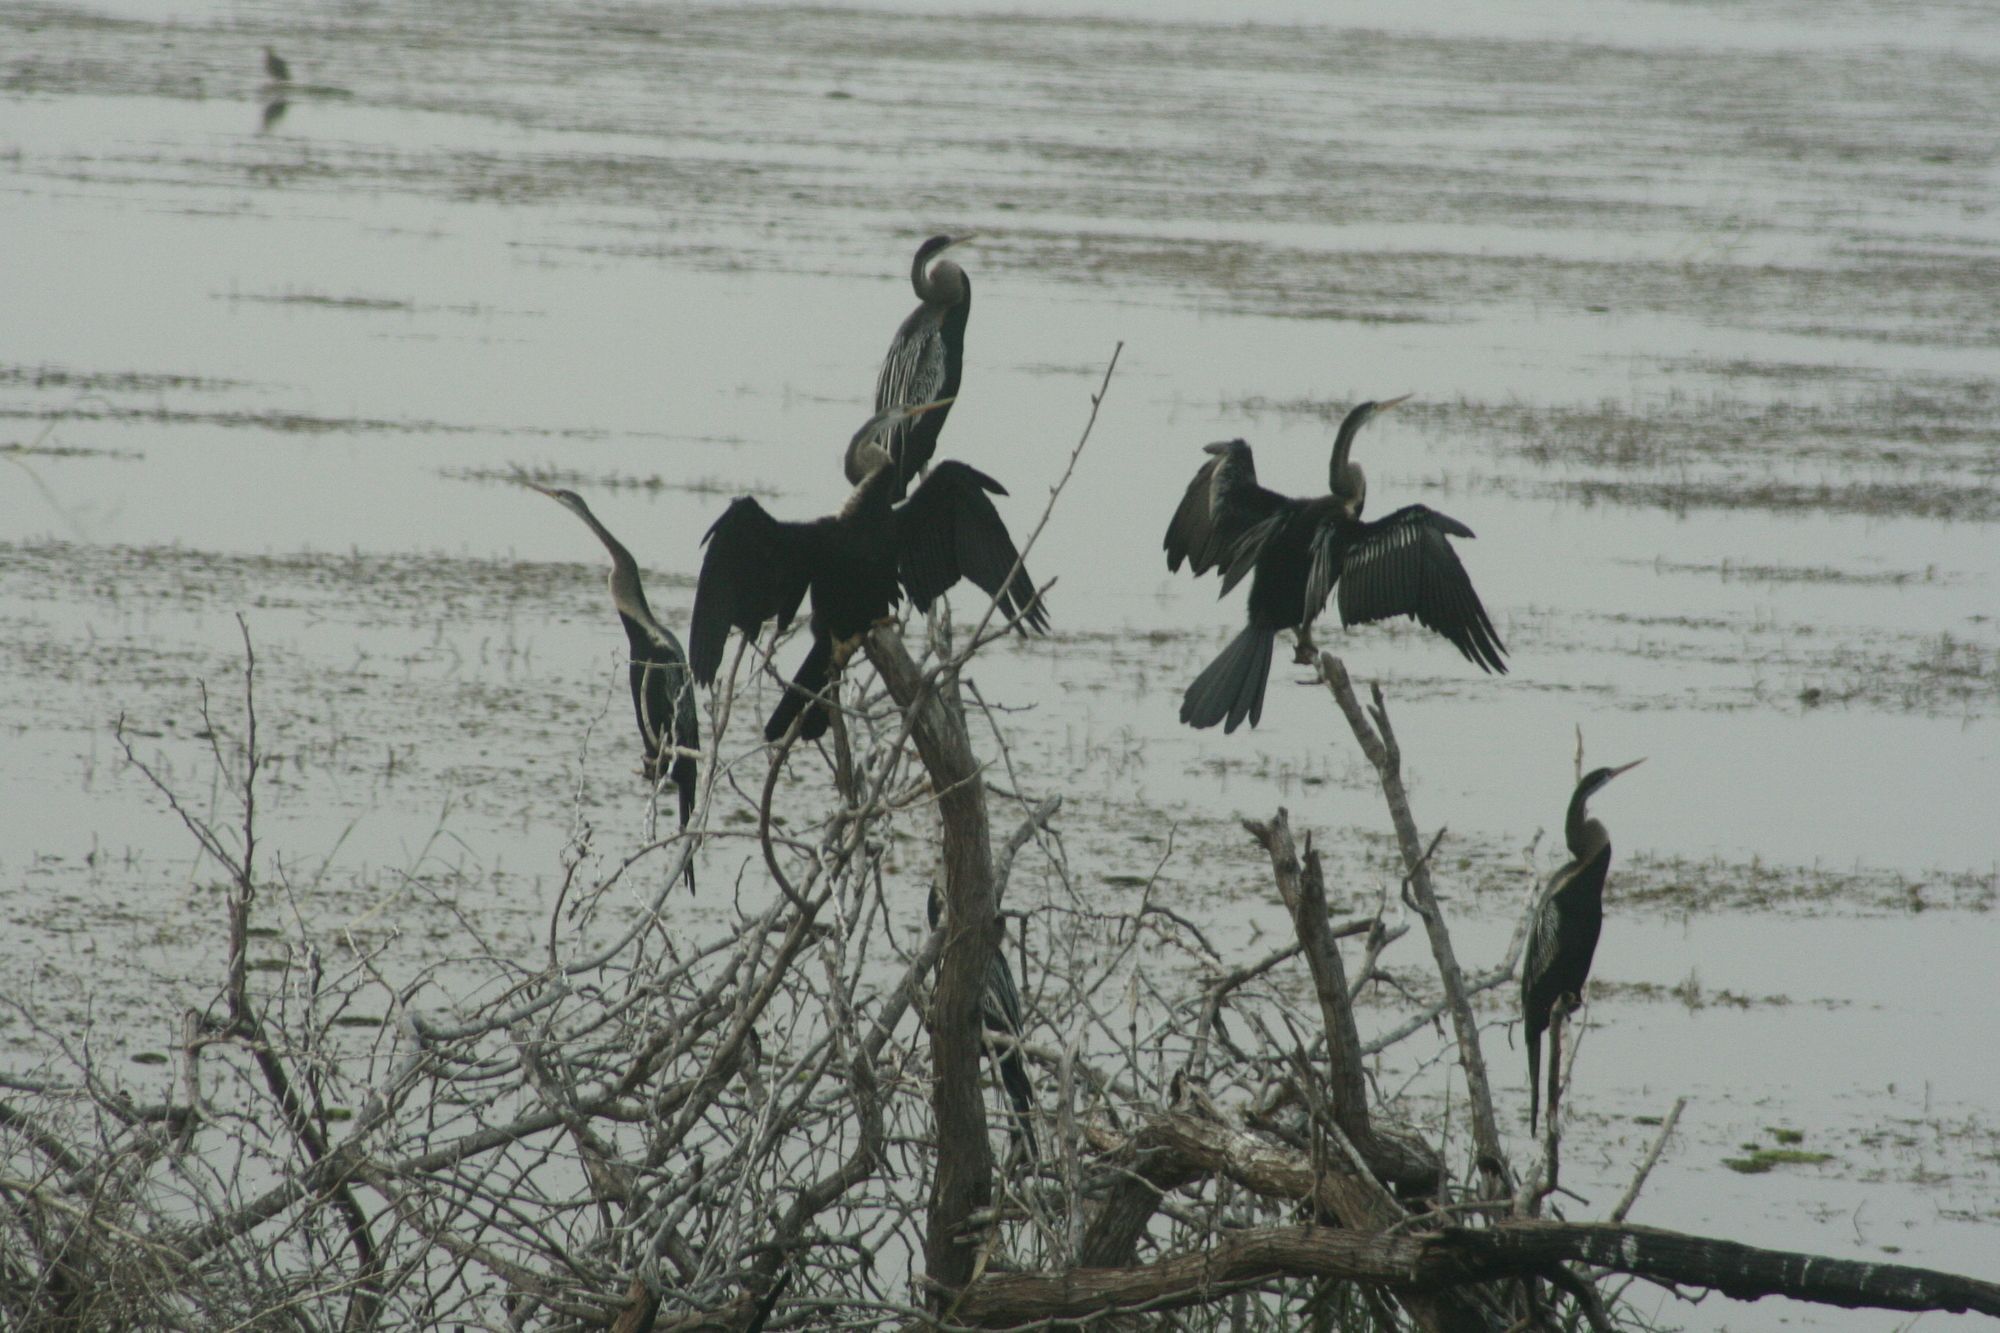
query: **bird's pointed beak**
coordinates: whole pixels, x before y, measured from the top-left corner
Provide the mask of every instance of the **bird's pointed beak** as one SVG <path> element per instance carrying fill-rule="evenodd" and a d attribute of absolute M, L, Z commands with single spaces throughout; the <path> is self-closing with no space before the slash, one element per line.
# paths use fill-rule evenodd
<path fill-rule="evenodd" d="M 1234 441 L 1217 441 L 1203 446 L 1203 452 L 1213 455 L 1221 455 L 1230 449 Z"/>
<path fill-rule="evenodd" d="M 944 249 L 948 250 L 978 239 L 979 232 L 965 232 L 951 237 Z"/>
<path fill-rule="evenodd" d="M 517 477 L 513 479 L 520 485 L 554 499 L 556 494 L 553 489 L 542 485 L 525 477 Z"/>
<path fill-rule="evenodd" d="M 1405 394 L 1392 399 L 1378 401 L 1375 408 L 1376 415 L 1386 412 L 1409 400 L 1414 394 Z"/>
<path fill-rule="evenodd" d="M 950 405 L 955 401 L 955 396 L 932 401 L 925 404 L 908 407 L 902 410 L 904 418 L 913 418 Z"/>
<path fill-rule="evenodd" d="M 1618 767 L 1611 769 L 1606 782 L 1636 767 L 1645 762 L 1645 757 L 1640 758 Z"/>

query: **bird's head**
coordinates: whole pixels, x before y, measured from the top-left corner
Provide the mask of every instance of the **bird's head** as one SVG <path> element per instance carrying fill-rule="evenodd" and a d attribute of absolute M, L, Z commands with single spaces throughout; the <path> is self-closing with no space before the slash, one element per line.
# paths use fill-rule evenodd
<path fill-rule="evenodd" d="M 588 521 L 591 516 L 587 505 L 577 493 L 567 489 L 548 487 L 523 478 L 518 479 L 523 486 L 546 496 Z"/>
<path fill-rule="evenodd" d="M 1584 775 L 1580 781 L 1577 790 L 1578 799 L 1586 800 L 1616 777 L 1646 761 L 1642 758 L 1616 767 L 1599 767 Z"/>
<path fill-rule="evenodd" d="M 846 453 L 849 475 L 866 477 L 892 461 L 886 441 L 895 428 L 904 422 L 949 405 L 956 398 L 948 397 L 919 405 L 906 405 L 885 409 L 871 416 L 852 437 Z"/>
<path fill-rule="evenodd" d="M 1351 410 L 1343 421 L 1342 432 L 1351 434 L 1376 416 L 1391 410 L 1410 399 L 1414 395 L 1406 394 L 1391 399 L 1364 401 Z"/>
<path fill-rule="evenodd" d="M 977 233 L 967 232 L 956 235 L 938 234 L 926 239 L 917 249 L 912 264 L 912 282 L 917 295 L 924 300 L 958 301 L 964 298 L 965 276 L 957 264 L 940 258 L 950 249 L 975 239 Z"/>
<path fill-rule="evenodd" d="M 1364 504 L 1366 487 L 1365 475 L 1358 465 L 1351 462 L 1350 455 L 1354 440 L 1360 429 L 1371 420 L 1408 400 L 1411 395 L 1406 394 L 1393 399 L 1364 401 L 1350 410 L 1339 426 L 1329 468 L 1329 489 L 1344 500 L 1351 515 L 1358 516 Z"/>

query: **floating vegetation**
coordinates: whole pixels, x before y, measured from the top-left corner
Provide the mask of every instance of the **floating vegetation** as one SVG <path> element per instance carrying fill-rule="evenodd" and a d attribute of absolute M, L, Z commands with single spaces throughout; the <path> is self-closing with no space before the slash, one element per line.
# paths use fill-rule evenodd
<path fill-rule="evenodd" d="M 410 300 L 357 296 L 337 296 L 308 292 L 272 294 L 253 294 L 233 293 L 217 298 L 235 302 L 314 307 L 363 312 L 416 312 L 417 306 Z"/>
<path fill-rule="evenodd" d="M 33 457 L 55 459 L 76 459 L 99 458 L 125 460 L 139 460 L 144 458 L 144 453 L 134 450 L 42 444 L 0 443 L 0 457 Z"/>
<path fill-rule="evenodd" d="M 37 389 L 56 389 L 98 393 L 153 393 L 175 390 L 218 392 L 246 387 L 241 381 L 215 377 L 168 373 L 129 371 L 91 371 L 59 366 L 0 365 L 0 387 L 19 387 Z"/>
<path fill-rule="evenodd" d="M 549 465 L 505 469 L 482 467 L 440 468 L 437 474 L 448 479 L 481 483 L 530 483 L 546 487 L 585 490 L 622 490 L 649 493 L 672 492 L 721 497 L 747 494 L 772 499 L 781 493 L 773 488 L 739 482 L 712 475 L 671 480 L 658 474 L 595 473 Z"/>
<path fill-rule="evenodd" d="M 1620 559 L 1617 563 L 1662 573 L 1713 575 L 1723 581 L 1762 584 L 1835 584 L 1851 586 L 1944 586 L 1958 581 L 1958 577 L 1942 570 L 1934 564 L 1918 569 L 1865 571 L 1841 569 L 1826 565 L 1801 566 L 1745 563 L 1725 559 L 1712 562 L 1689 562 L 1657 557 L 1649 560 Z"/>
<path fill-rule="evenodd" d="M 1784 865 L 1753 858 L 1745 862 L 1718 857 L 1701 859 L 1639 851 L 1621 856 L 1618 889 L 1622 904 L 1679 912 L 1706 912 L 1718 910 L 1805 910 L 1817 914 L 1836 902 L 1845 910 L 1888 914 L 1909 912 L 1913 892 L 1927 899 L 1930 907 L 1990 911 L 1998 889 L 1995 872 L 1935 871 L 1918 877 L 1890 868 Z"/>
<path fill-rule="evenodd" d="M 1724 1158 L 1722 1164 L 1731 1170 L 1743 1174 L 1764 1174 L 1781 1165 L 1816 1165 L 1834 1160 L 1833 1154 L 1788 1148 L 1759 1148 L 1742 1157 Z"/>

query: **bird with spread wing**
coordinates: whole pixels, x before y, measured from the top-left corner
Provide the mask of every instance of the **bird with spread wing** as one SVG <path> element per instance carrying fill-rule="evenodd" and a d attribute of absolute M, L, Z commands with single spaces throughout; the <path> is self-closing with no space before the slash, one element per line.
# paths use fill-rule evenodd
<path fill-rule="evenodd" d="M 1008 493 L 996 480 L 957 460 L 941 463 L 899 504 L 894 495 L 899 472 L 884 442 L 898 426 L 945 405 L 942 401 L 879 410 L 856 434 L 848 455 L 861 461 L 862 477 L 838 514 L 802 522 L 777 520 L 749 495 L 735 499 L 702 539 L 708 547 L 698 582 L 690 632 L 690 662 L 697 681 L 712 686 L 719 669 L 729 627 L 753 639 L 768 620 L 788 626 L 809 591 L 812 600 L 810 649 L 764 729 L 767 741 L 777 741 L 799 718 L 799 736 L 810 741 L 824 734 L 829 724 L 830 686 L 871 628 L 886 621 L 905 594 L 922 611 L 963 578 L 995 598 L 1001 612 L 1020 629 L 1047 630 L 1046 611 L 990 496 Z"/>
<path fill-rule="evenodd" d="M 1330 463 L 1330 495 L 1314 498 L 1287 497 L 1258 485 L 1251 447 L 1241 439 L 1205 446 L 1213 458 L 1196 473 L 1170 523 L 1163 543 L 1170 571 L 1186 562 L 1194 575 L 1220 568 L 1225 595 L 1247 575 L 1252 578 L 1247 625 L 1185 691 L 1180 720 L 1198 729 L 1224 722 L 1226 732 L 1260 720 L 1275 635 L 1284 628 L 1295 630 L 1298 661 L 1312 661 L 1311 625 L 1337 587 L 1342 624 L 1351 626 L 1406 614 L 1453 643 L 1466 658 L 1487 671 L 1505 672 L 1504 646 L 1448 538 L 1474 536 L 1463 523 L 1421 505 L 1409 505 L 1373 522 L 1362 522 L 1366 477 L 1349 458 L 1356 433 L 1372 418 L 1406 399 L 1362 403 L 1349 412 L 1339 428 Z"/>

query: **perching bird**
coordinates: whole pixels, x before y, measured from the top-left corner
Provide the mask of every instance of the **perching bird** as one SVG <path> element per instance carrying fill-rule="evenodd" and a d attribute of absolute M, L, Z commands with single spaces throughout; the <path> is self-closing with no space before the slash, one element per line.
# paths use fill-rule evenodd
<path fill-rule="evenodd" d="M 266 46 L 264 50 L 264 62 L 267 75 L 272 82 L 287 83 L 291 81 L 291 73 L 287 62 L 275 52 L 273 48 Z"/>
<path fill-rule="evenodd" d="M 1198 471 L 1172 518 L 1163 543 L 1170 571 L 1186 560 L 1195 575 L 1221 567 L 1224 594 L 1253 570 L 1247 625 L 1185 692 L 1180 718 L 1200 729 L 1222 722 L 1231 732 L 1247 717 L 1253 726 L 1260 720 L 1275 633 L 1290 627 L 1298 637 L 1297 661 L 1312 662 L 1311 626 L 1337 584 L 1342 623 L 1349 626 L 1406 614 L 1450 640 L 1466 658 L 1486 670 L 1505 673 L 1503 645 L 1447 537 L 1473 537 L 1470 528 L 1423 505 L 1409 505 L 1373 522 L 1360 521 L 1367 488 L 1361 468 L 1348 460 L 1356 433 L 1371 418 L 1406 399 L 1362 403 L 1349 412 L 1339 428 L 1330 463 L 1330 495 L 1309 499 L 1286 497 L 1258 485 L 1251 447 L 1241 439 L 1205 446 L 1215 457 Z"/>
<path fill-rule="evenodd" d="M 676 789 L 680 828 L 688 826 L 696 798 L 698 761 L 689 754 L 672 752 L 700 749 L 698 716 L 687 658 L 677 637 L 652 615 L 644 593 L 636 561 L 573 491 L 523 482 L 576 514 L 602 542 L 612 561 L 609 584 L 612 601 L 627 635 L 630 654 L 629 679 L 643 750 L 643 772 L 649 781 L 657 782 L 664 761 Z M 692 857 L 686 870 L 689 888 L 695 887 Z"/>
<path fill-rule="evenodd" d="M 958 264 L 939 258 L 947 249 L 972 239 L 971 233 L 956 236 L 938 235 L 925 240 L 916 252 L 911 269 L 912 285 L 921 302 L 898 328 L 878 375 L 875 405 L 877 411 L 950 400 L 957 396 L 962 376 L 964 335 L 971 302 L 970 281 Z M 902 422 L 890 435 L 885 445 L 897 468 L 891 499 L 902 500 L 915 476 L 930 463 L 949 408 Z M 851 445 L 844 462 L 847 481 L 858 485 L 868 473 Z"/>
<path fill-rule="evenodd" d="M 1571 859 L 1552 875 L 1537 905 L 1526 950 L 1521 991 L 1531 1090 L 1531 1133 L 1537 1124 L 1540 1095 L 1539 1076 L 1541 1036 L 1554 1019 L 1580 1003 L 1603 921 L 1602 896 L 1611 859 L 1611 843 L 1603 823 L 1585 817 L 1587 799 L 1614 778 L 1636 766 L 1642 759 L 1614 768 L 1598 768 L 1585 775 L 1577 785 L 1568 808 L 1565 831 Z M 1549 1096 L 1552 1119 L 1556 1112 L 1560 1058 L 1560 1040 L 1552 1038 Z"/>
<path fill-rule="evenodd" d="M 752 638 L 774 617 L 782 630 L 810 590 L 812 646 L 765 728 L 766 740 L 777 741 L 803 711 L 799 736 L 810 741 L 824 734 L 830 719 L 821 699 L 870 628 L 886 620 L 905 592 L 921 611 L 964 577 L 998 600 L 1001 613 L 1038 632 L 1046 629 L 1047 616 L 1004 523 L 987 495 L 1007 493 L 997 481 L 958 461 L 943 462 L 899 505 L 891 495 L 898 475 L 883 441 L 894 428 L 943 405 L 928 403 L 878 411 L 856 434 L 848 452 L 862 464 L 862 478 L 838 514 L 801 523 L 774 520 L 752 496 L 736 498 L 703 538 L 708 547 L 699 578 L 690 631 L 690 660 L 697 681 L 711 686 L 720 666 L 729 626 Z"/>
<path fill-rule="evenodd" d="M 986 1030 L 1012 1039 L 1012 1043 L 990 1045 L 1005 1090 L 1014 1109 L 1017 1125 L 1031 1159 L 1038 1157 L 1037 1142 L 1031 1120 L 1036 1097 L 1018 1044 L 1023 1034 L 1021 1003 L 1013 972 L 1002 949 L 994 949 L 981 995 L 981 1023 Z M 931 888 L 927 903 L 927 914 L 931 927 L 938 927 L 942 904 L 935 887 Z"/>

